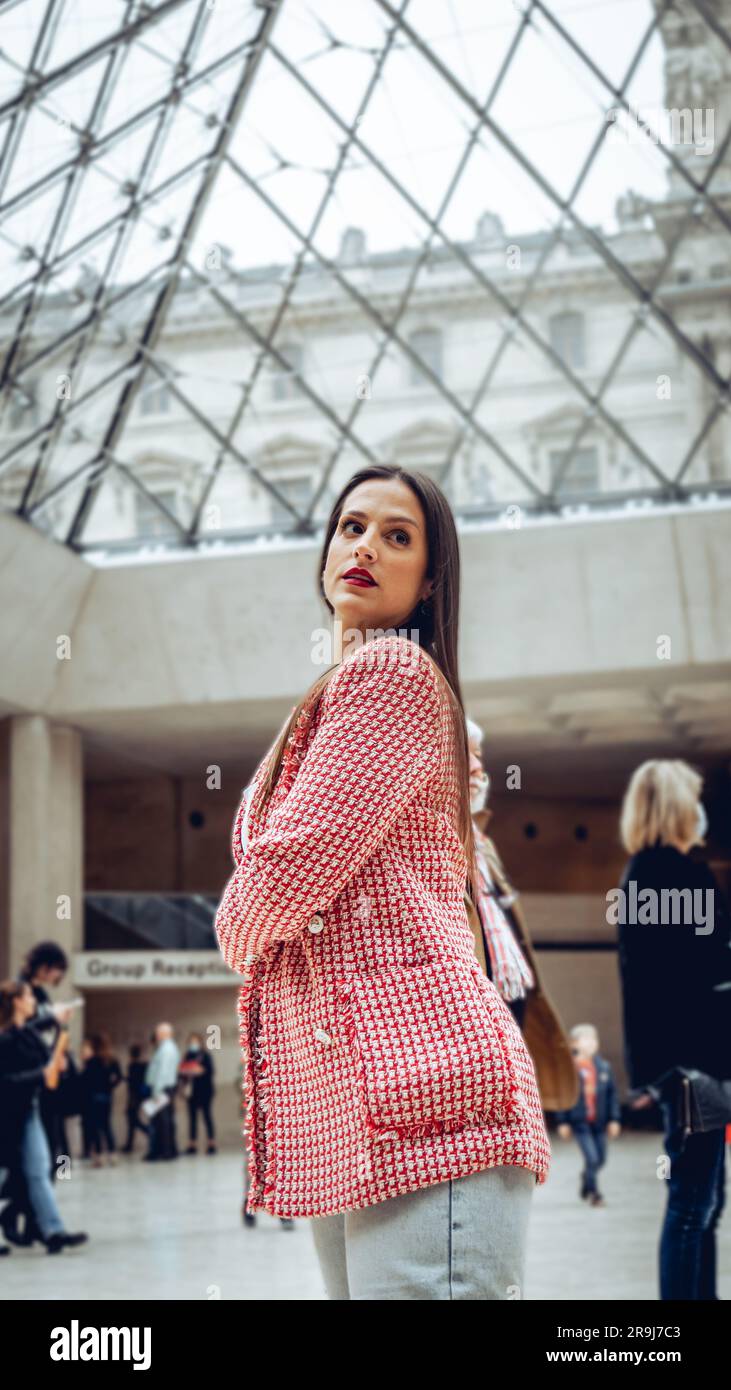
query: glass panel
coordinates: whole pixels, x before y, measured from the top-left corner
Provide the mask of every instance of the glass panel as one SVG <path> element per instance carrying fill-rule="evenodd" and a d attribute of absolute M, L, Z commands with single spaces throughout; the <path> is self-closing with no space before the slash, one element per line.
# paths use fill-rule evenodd
<path fill-rule="evenodd" d="M 274 13 L 251 0 L 133 11 L 114 0 L 67 0 L 47 17 L 45 0 L 5 6 L 0 62 L 4 164 L 0 174 L 0 339 L 5 367 L 0 399 L 0 504 L 16 508 L 25 496 L 31 523 L 74 544 L 178 545 L 191 529 L 195 538 L 286 535 L 321 525 L 338 490 L 364 461 L 389 459 L 429 473 L 465 517 L 517 504 L 554 512 L 553 492 L 592 504 L 642 495 L 682 500 L 692 492 L 731 489 L 727 396 L 731 359 L 723 308 L 731 278 L 727 189 L 731 175 L 727 42 L 699 8 L 690 22 L 650 0 L 548 0 L 540 7 L 504 0 L 411 0 L 395 20 L 373 0 L 288 0 Z"/>
<path fill-rule="evenodd" d="M 206 895 L 110 894 L 85 894 L 84 947 L 85 951 L 156 950 L 218 950 L 213 924 L 218 899 Z"/>

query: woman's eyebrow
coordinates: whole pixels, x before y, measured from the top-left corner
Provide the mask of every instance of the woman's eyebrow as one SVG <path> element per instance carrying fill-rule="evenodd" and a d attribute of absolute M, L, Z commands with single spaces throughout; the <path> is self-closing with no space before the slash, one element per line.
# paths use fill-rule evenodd
<path fill-rule="evenodd" d="M 405 516 L 392 516 L 383 519 L 386 523 L 395 522 L 404 522 L 414 526 L 419 530 L 419 523 L 412 518 Z M 352 509 L 346 509 L 344 514 L 367 519 L 367 515 L 364 512 Z"/>

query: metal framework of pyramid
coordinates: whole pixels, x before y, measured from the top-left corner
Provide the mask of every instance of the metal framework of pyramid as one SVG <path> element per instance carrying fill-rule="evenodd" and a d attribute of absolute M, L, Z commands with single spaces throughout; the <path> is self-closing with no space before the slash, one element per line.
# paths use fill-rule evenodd
<path fill-rule="evenodd" d="M 246 420 L 255 418 L 258 379 L 273 368 L 291 378 L 321 424 L 328 454 L 316 492 L 301 509 L 283 497 L 292 536 L 314 534 L 334 469 L 344 454 L 357 465 L 377 457 L 361 426 L 362 398 L 343 408 L 317 376 L 291 363 L 286 347 L 289 315 L 314 274 L 329 279 L 334 291 L 368 326 L 370 353 L 362 368 L 372 382 L 393 354 L 406 359 L 452 422 L 439 480 L 448 495 L 456 460 L 477 441 L 514 485 L 514 501 L 537 512 L 557 513 L 565 498 L 556 485 L 543 490 L 507 448 L 489 410 L 506 351 L 516 344 L 559 374 L 576 417 L 565 468 L 597 420 L 641 466 L 642 486 L 612 493 L 611 502 L 646 496 L 679 503 L 726 486 L 693 481 L 693 462 L 729 405 L 729 379 L 685 315 L 677 268 L 684 249 L 702 239 L 727 248 L 731 219 L 730 128 L 716 129 L 713 155 L 699 164 L 662 139 L 625 147 L 626 191 L 646 174 L 651 197 L 634 194 L 635 254 L 623 260 L 624 239 L 609 234 L 592 215 L 617 174 L 616 122 L 641 123 L 634 100 L 647 66 L 706 32 L 715 54 L 731 53 L 726 0 L 617 0 L 613 45 L 603 45 L 596 0 L 400 0 L 160 0 L 10 0 L 0 6 L 0 504 L 78 551 L 92 548 L 94 505 L 106 486 L 150 491 L 135 470 L 129 430 L 134 406 L 163 387 L 190 418 L 200 489 L 189 516 L 181 519 L 150 494 L 177 544 L 196 545 L 209 538 L 201 522 L 222 468 L 233 464 L 276 496 L 277 488 L 243 448 Z M 607 347 L 598 383 L 589 383 L 544 334 L 533 304 L 558 255 L 588 253 L 599 261 L 626 312 L 624 328 Z M 481 360 L 477 390 L 456 391 L 402 329 L 415 290 L 448 261 L 500 325 L 500 339 Z M 628 354 L 644 334 L 697 377 L 703 410 L 673 467 L 641 443 L 617 409 L 616 381 Z M 226 380 L 226 418 L 205 408 L 206 386 L 165 357 L 164 332 L 175 310 L 203 295 L 253 353 L 245 374 Z M 532 256 L 530 274 L 506 285 L 464 230 L 479 201 L 491 207 L 490 187 L 512 187 Z M 364 218 L 377 207 L 384 267 L 389 246 L 406 248 L 411 262 L 387 311 L 369 291 L 361 265 L 336 254 L 344 229 Z M 569 82 L 585 97 L 586 119 L 563 131 L 550 121 Z M 249 308 L 258 286 L 273 302 L 267 326 Z M 39 400 L 32 385 L 42 371 L 56 386 Z M 535 97 L 530 88 L 539 69 L 546 87 Z"/>

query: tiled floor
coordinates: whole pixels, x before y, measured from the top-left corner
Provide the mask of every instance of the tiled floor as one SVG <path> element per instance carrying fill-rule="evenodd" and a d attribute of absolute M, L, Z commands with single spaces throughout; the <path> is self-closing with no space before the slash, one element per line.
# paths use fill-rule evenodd
<path fill-rule="evenodd" d="M 143 1164 L 139 1158 L 120 1158 L 118 1168 L 94 1170 L 77 1163 L 71 1177 L 59 1184 L 59 1198 L 68 1230 L 87 1229 L 91 1238 L 87 1246 L 50 1258 L 41 1247 L 15 1252 L 0 1261 L 2 1296 L 9 1299 L 186 1299 L 319 1300 L 323 1294 L 306 1221 L 287 1229 L 268 1216 L 258 1216 L 255 1229 L 244 1228 L 240 1219 L 242 1157 L 233 1149 L 213 1157 L 181 1158 L 169 1164 Z M 656 1247 L 666 1190 L 656 1175 L 656 1162 L 662 1151 L 659 1135 L 626 1135 L 610 1147 L 610 1161 L 601 1181 L 608 1203 L 604 1209 L 589 1209 L 577 1199 L 579 1158 L 574 1146 L 553 1139 L 554 1161 L 548 1184 L 535 1190 L 529 1242 L 525 1297 L 534 1300 L 656 1300 Z M 731 1221 L 727 1219 L 719 1240 L 720 1297 L 731 1299 Z"/>

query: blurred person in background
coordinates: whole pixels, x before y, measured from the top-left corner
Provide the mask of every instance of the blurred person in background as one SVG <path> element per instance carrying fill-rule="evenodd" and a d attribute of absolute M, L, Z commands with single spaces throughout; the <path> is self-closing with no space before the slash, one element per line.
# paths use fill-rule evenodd
<path fill-rule="evenodd" d="M 50 1050 L 58 1039 L 59 1026 L 54 1005 L 48 992 L 61 984 L 68 970 L 68 958 L 63 949 L 54 941 L 42 941 L 33 947 L 27 955 L 18 979 L 29 984 L 37 1004 L 36 1025 Z M 65 1128 L 66 1106 L 62 1089 L 68 1083 L 75 1084 L 77 1069 L 67 1050 L 67 1061 L 58 1086 L 53 1089 L 43 1088 L 40 1099 L 40 1115 L 47 1137 L 51 1160 L 50 1170 L 52 1181 L 56 1178 L 59 1157 L 68 1155 L 69 1149 Z"/>
<path fill-rule="evenodd" d="M 50 1255 L 87 1241 L 85 1233 L 67 1233 L 58 1207 L 50 1174 L 51 1163 L 46 1133 L 41 1121 L 39 1098 L 44 1088 L 55 1088 L 58 1083 L 70 1011 L 57 1011 L 58 1032 L 51 1052 L 44 1038 L 47 1029 L 47 1016 L 38 1016 L 35 996 L 28 982 L 7 980 L 0 987 L 0 1164 L 10 1172 L 10 1203 L 0 1218 L 6 1237 L 15 1244 L 28 1245 L 41 1239 Z M 17 1224 L 19 1215 L 26 1215 L 26 1230 L 20 1235 Z"/>
<path fill-rule="evenodd" d="M 90 1126 L 90 1145 L 93 1167 L 101 1167 L 103 1162 L 102 1153 L 106 1148 L 109 1165 L 116 1163 L 116 1145 L 112 1128 L 111 1117 L 114 1090 L 122 1080 L 122 1073 L 118 1062 L 112 1051 L 110 1039 L 106 1033 L 97 1033 L 91 1039 L 92 1055 L 86 1062 L 84 1076 Z"/>
<path fill-rule="evenodd" d="M 617 1139 L 621 1132 L 621 1110 L 612 1068 L 608 1060 L 599 1055 L 599 1034 L 593 1023 L 577 1024 L 571 1030 L 571 1044 L 581 1088 L 579 1098 L 575 1106 L 555 1115 L 559 1138 L 566 1140 L 575 1137 L 584 1158 L 584 1164 L 579 1195 L 581 1200 L 587 1200 L 591 1206 L 600 1207 L 606 1203 L 598 1188 L 597 1175 L 606 1160 L 606 1138 Z"/>
<path fill-rule="evenodd" d="M 574 1105 L 579 1097 L 578 1081 L 567 1034 L 554 1006 L 542 985 L 538 966 L 518 892 L 509 881 L 493 840 L 484 832 L 493 815 L 487 808 L 490 781 L 482 760 L 483 730 L 469 717 L 467 723 L 469 758 L 470 801 L 480 890 L 477 907 L 465 893 L 465 906 L 475 942 L 475 952 L 480 965 L 505 1000 L 522 1031 L 534 1065 L 543 1109 L 550 1111 L 562 1111 Z"/>
<path fill-rule="evenodd" d="M 214 1092 L 214 1071 L 213 1060 L 208 1049 L 204 1047 L 201 1035 L 193 1032 L 189 1037 L 185 1054 L 180 1066 L 180 1075 L 186 1084 L 189 1122 L 189 1143 L 185 1152 L 189 1155 L 197 1152 L 197 1123 L 199 1113 L 205 1125 L 208 1143 L 207 1154 L 216 1154 L 215 1133 L 211 1109 Z"/>
<path fill-rule="evenodd" d="M 93 1055 L 93 1046 L 90 1038 L 86 1037 L 82 1041 L 79 1052 L 80 1071 L 79 1076 L 80 1111 L 80 1121 L 82 1141 L 82 1156 L 85 1160 L 91 1157 L 92 1124 L 91 1105 L 87 1080 L 86 1065 Z"/>
<path fill-rule="evenodd" d="M 150 1132 L 150 1149 L 145 1157 L 147 1161 L 170 1160 L 178 1157 L 175 1116 L 175 1098 L 177 1093 L 180 1058 L 179 1050 L 174 1040 L 174 1031 L 170 1023 L 160 1023 L 154 1032 L 155 1049 L 146 1069 L 145 1082 L 149 1092 L 149 1098 L 157 1107 L 151 1119 Z"/>
<path fill-rule="evenodd" d="M 123 1152 L 131 1154 L 134 1150 L 134 1140 L 137 1129 L 145 1135 L 149 1136 L 149 1126 L 141 1119 L 140 1106 L 146 1092 L 145 1076 L 147 1063 L 142 1059 L 142 1047 L 138 1044 L 132 1044 L 129 1050 L 129 1061 L 125 1079 L 127 1087 L 126 1106 L 127 1136 Z"/>
<path fill-rule="evenodd" d="M 633 1093 L 632 1108 L 641 1109 L 659 1101 L 663 1113 L 666 1153 L 670 1161 L 666 1209 L 659 1250 L 660 1300 L 717 1300 L 716 1235 L 725 1196 L 725 1127 L 685 1135 L 678 1111 L 675 1067 L 692 1068 L 717 1079 L 731 1078 L 731 922 L 726 901 L 708 865 L 691 858 L 691 849 L 704 844 L 708 821 L 701 801 L 702 777 L 681 760 L 650 760 L 637 768 L 628 785 L 621 812 L 620 835 L 630 858 L 623 875 L 613 918 L 617 923 L 626 1067 Z M 672 892 L 678 905 L 692 905 L 690 920 L 668 920 Z"/>

